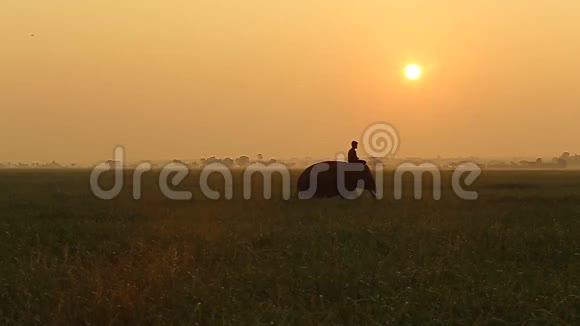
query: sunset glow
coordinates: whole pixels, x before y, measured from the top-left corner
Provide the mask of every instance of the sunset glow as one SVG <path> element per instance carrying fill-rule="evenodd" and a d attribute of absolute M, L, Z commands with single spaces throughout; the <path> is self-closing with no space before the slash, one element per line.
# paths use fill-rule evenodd
<path fill-rule="evenodd" d="M 580 103 L 580 35 L 580 1 L 564 0 L 545 6 L 495 0 L 479 3 L 446 0 L 434 2 L 368 1 L 359 2 L 305 1 L 185 1 L 135 0 L 82 3 L 77 1 L 36 2 L 33 9 L 27 1 L 8 0 L 0 14 L 0 37 L 2 41 L 0 117 L 0 161 L 61 161 L 91 164 L 110 157 L 113 146 L 120 143 L 129 151 L 131 160 L 249 156 L 261 153 L 268 157 L 323 157 L 340 151 L 369 124 L 378 121 L 391 122 L 405 135 L 399 155 L 424 156 L 475 154 L 486 156 L 538 155 L 573 149 L 579 140 Z M 458 141 L 457 135 L 472 131 L 475 120 L 480 131 L 470 135 L 469 141 Z M 538 134 L 537 129 L 557 125 L 558 132 Z"/>
<path fill-rule="evenodd" d="M 420 78 L 422 74 L 422 70 L 421 67 L 415 64 L 409 64 L 405 69 L 405 77 L 411 80 L 416 80 Z"/>

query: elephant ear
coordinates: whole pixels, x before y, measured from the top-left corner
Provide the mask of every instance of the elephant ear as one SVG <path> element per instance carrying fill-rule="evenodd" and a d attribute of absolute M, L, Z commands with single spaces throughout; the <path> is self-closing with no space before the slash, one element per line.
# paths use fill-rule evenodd
<path fill-rule="evenodd" d="M 376 191 L 376 185 L 375 181 L 374 176 L 370 170 L 368 166 L 366 166 L 365 169 L 364 174 L 365 172 L 365 182 L 370 189 L 370 190 L 375 191 Z"/>

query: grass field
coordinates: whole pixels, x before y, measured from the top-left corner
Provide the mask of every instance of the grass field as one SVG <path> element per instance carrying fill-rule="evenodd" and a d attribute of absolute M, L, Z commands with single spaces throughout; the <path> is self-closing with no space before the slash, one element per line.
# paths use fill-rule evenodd
<path fill-rule="evenodd" d="M 196 192 L 192 201 L 177 202 L 164 199 L 156 188 L 157 176 L 146 174 L 142 200 L 132 200 L 130 184 L 118 199 L 104 202 L 90 194 L 88 170 L 0 170 L 0 324 L 158 324 L 219 325 L 342 324 L 346 325 L 405 324 L 578 324 L 580 320 L 580 171 L 485 171 L 473 187 L 480 193 L 477 201 L 458 200 L 449 187 L 449 175 L 444 176 L 443 200 L 424 199 L 416 201 L 409 194 L 402 200 L 393 200 L 390 177 L 387 173 L 385 200 L 378 201 L 367 195 L 358 200 L 324 199 L 307 201 L 257 198 L 258 186 L 253 201 L 242 200 L 238 173 L 234 200 L 203 200 L 194 173 L 180 186 Z"/>

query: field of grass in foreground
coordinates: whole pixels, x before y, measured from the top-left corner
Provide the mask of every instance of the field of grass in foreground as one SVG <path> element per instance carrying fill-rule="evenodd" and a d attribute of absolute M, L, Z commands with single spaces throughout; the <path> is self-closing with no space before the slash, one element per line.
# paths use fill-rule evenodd
<path fill-rule="evenodd" d="M 233 200 L 204 201 L 196 184 L 197 174 L 193 173 L 180 187 L 196 192 L 193 201 L 177 202 L 164 199 L 156 188 L 156 175 L 145 175 L 143 198 L 139 202 L 130 198 L 132 187 L 126 187 L 121 197 L 112 201 L 102 201 L 90 194 L 88 171 L 0 170 L 0 324 L 228 324 L 308 324 L 500 324 L 577 324 L 580 320 L 580 173 L 563 171 L 485 172 L 472 188 L 479 191 L 478 201 L 459 201 L 448 188 L 449 176 L 444 176 L 443 200 L 393 199 L 389 174 L 386 178 L 386 199 L 378 201 L 367 195 L 356 201 L 334 199 L 308 200 L 242 200 L 239 183 Z"/>

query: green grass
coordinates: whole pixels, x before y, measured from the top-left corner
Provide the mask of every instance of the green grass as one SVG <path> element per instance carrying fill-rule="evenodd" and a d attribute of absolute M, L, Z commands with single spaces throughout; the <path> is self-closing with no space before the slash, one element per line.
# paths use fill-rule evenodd
<path fill-rule="evenodd" d="M 577 324 L 580 320 L 580 173 L 560 171 L 485 172 L 472 188 L 480 191 L 478 201 L 459 201 L 448 188 L 449 175 L 444 176 L 443 200 L 413 200 L 408 193 L 403 200 L 395 201 L 389 188 L 385 200 L 377 201 L 367 195 L 356 201 L 325 199 L 308 201 L 290 200 L 242 200 L 238 173 L 234 200 L 203 200 L 193 174 L 181 187 L 195 190 L 193 201 L 177 202 L 164 199 L 156 188 L 156 175 L 146 174 L 142 201 L 132 200 L 130 186 L 114 201 L 101 201 L 90 193 L 87 171 L 0 170 L 0 324 L 228 324 L 305 324 L 467 324 Z M 386 188 L 392 187 L 391 177 L 387 174 Z"/>

